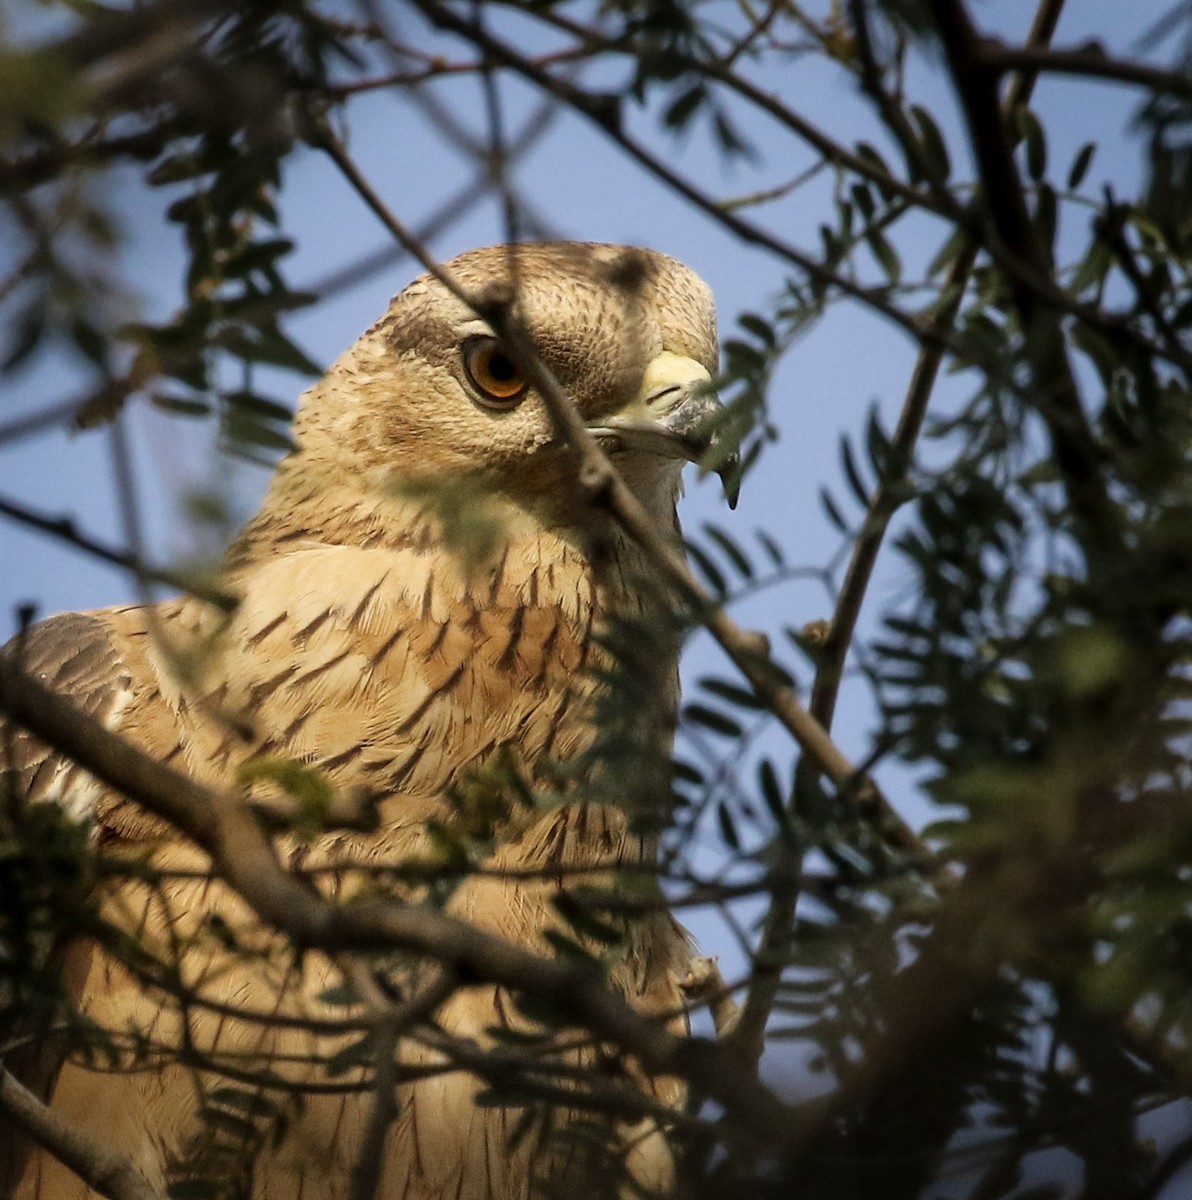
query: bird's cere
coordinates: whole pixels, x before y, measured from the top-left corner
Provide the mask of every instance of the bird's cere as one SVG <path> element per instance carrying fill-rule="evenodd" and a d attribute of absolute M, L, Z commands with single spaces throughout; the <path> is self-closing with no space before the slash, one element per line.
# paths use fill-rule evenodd
<path fill-rule="evenodd" d="M 724 407 L 715 390 L 710 372 L 696 360 L 664 350 L 647 365 L 638 398 L 622 412 L 604 418 L 588 427 L 611 455 L 630 450 L 706 463 L 722 478 L 730 507 L 735 507 L 737 496 L 735 477 L 740 465 L 735 445 L 729 445 L 723 433 Z"/>

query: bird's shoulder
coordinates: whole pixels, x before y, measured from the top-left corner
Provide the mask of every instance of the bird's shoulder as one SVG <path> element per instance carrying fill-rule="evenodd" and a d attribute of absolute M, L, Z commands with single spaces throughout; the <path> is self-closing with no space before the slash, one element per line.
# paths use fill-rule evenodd
<path fill-rule="evenodd" d="M 22 671 L 52 690 L 66 696 L 83 711 L 110 728 L 119 728 L 124 713 L 132 702 L 144 668 L 136 649 L 136 629 L 145 625 L 136 608 L 61 613 L 34 624 L 0 648 L 0 669 Z M 74 816 L 86 816 L 89 802 L 79 768 L 42 741 L 20 729 L 6 726 L 3 730 L 3 769 L 15 774 L 19 793 L 33 802 L 56 797 L 64 800 Z"/>

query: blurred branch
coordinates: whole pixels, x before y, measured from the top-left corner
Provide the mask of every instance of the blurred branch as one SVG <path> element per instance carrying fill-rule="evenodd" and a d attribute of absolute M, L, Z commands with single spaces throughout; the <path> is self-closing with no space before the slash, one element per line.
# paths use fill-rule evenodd
<path fill-rule="evenodd" d="M 89 136 L 74 142 L 56 142 L 44 148 L 20 157 L 0 159 L 0 195 L 11 192 L 28 190 L 55 179 L 67 168 L 98 165 L 127 157 L 140 161 L 148 161 L 158 156 L 181 133 L 181 124 L 177 116 L 173 115 L 135 132 L 107 137 Z"/>
<path fill-rule="evenodd" d="M 0 497 L 0 515 L 25 526 L 51 535 L 101 561 L 126 569 L 138 579 L 160 583 L 177 588 L 226 612 L 232 611 L 236 607 L 237 600 L 228 594 L 209 587 L 193 577 L 164 568 L 154 567 L 132 552 L 111 547 L 79 531 L 71 517 L 54 517 L 43 515 Z"/>
<path fill-rule="evenodd" d="M 397 1050 L 400 1038 L 405 1030 L 426 1019 L 455 992 L 461 980 L 453 970 L 441 969 L 414 995 L 404 1002 L 394 1003 L 388 998 L 362 959 L 341 959 L 339 964 L 372 1015 L 375 1026 L 374 1063 L 374 1099 L 369 1114 L 360 1151 L 351 1173 L 351 1200 L 373 1200 L 380 1185 L 384 1163 L 384 1151 L 389 1129 L 398 1112 L 396 1088 L 398 1083 Z"/>
<path fill-rule="evenodd" d="M 76 1174 L 90 1189 L 111 1200 L 165 1200 L 165 1196 L 150 1184 L 127 1156 L 114 1151 L 94 1140 L 73 1122 L 44 1104 L 0 1064 L 0 1108 L 9 1120 Z"/>
<path fill-rule="evenodd" d="M 56 426 L 76 421 L 82 409 L 88 402 L 89 397 L 80 397 L 49 405 L 25 416 L 16 418 L 0 426 L 0 446 L 37 435 Z"/>
<path fill-rule="evenodd" d="M 1027 207 L 1025 192 L 1013 156 L 1014 136 L 1009 131 L 998 97 L 999 72 L 990 68 L 981 55 L 982 40 L 961 0 L 930 0 L 929 4 L 968 129 L 970 143 L 977 162 L 984 194 L 980 207 L 989 232 L 1011 258 L 1025 265 L 1027 275 L 1052 282 L 1053 266 L 1049 249 L 1042 244 Z M 1083 406 L 1056 308 L 1020 274 L 1013 275 L 1011 285 L 1034 377 L 1034 404 L 1047 426 L 1054 458 L 1060 470 L 1073 510 L 1080 520 L 1086 545 L 1097 558 L 1120 549 L 1120 520 L 1102 474 L 1101 452 Z"/>
<path fill-rule="evenodd" d="M 1155 93 L 1177 95 L 1192 99 L 1192 75 L 1186 70 L 1169 70 L 1130 60 L 1114 57 L 1099 43 L 1093 42 L 1079 47 L 1050 49 L 1034 45 L 1011 46 L 985 35 L 977 51 L 988 68 L 1002 72 L 1026 70 L 1033 73 L 1064 74 L 1094 79 L 1102 79 L 1138 85 Z"/>
<path fill-rule="evenodd" d="M 417 70 L 392 72 L 382 76 L 330 84 L 317 90 L 319 96 L 328 99 L 344 99 L 357 94 L 390 88 L 413 87 L 452 75 L 479 75 L 484 69 L 484 60 L 473 60 L 451 63 L 439 60 Z M 590 55 L 586 49 L 551 52 L 536 57 L 531 61 L 543 68 L 559 64 L 586 60 Z"/>

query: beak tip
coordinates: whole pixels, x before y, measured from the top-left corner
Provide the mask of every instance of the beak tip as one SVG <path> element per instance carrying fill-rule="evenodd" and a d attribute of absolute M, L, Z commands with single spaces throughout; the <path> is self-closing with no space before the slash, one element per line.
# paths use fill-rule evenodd
<path fill-rule="evenodd" d="M 735 453 L 731 460 L 718 469 L 716 473 L 720 478 L 727 503 L 730 510 L 736 510 L 740 494 L 740 462 Z"/>

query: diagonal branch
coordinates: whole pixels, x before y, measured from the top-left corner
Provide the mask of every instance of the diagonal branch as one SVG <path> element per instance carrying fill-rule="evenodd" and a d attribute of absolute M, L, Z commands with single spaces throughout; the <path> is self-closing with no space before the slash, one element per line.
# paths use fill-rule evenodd
<path fill-rule="evenodd" d="M 46 1149 L 84 1181 L 88 1188 L 111 1200 L 165 1200 L 165 1196 L 148 1182 L 128 1157 L 102 1145 L 60 1113 L 49 1108 L 0 1064 L 0 1111 L 29 1137 Z"/>
<path fill-rule="evenodd" d="M 854 543 L 847 571 L 824 643 L 820 648 L 809 712 L 826 730 L 831 728 L 844 667 L 872 574 L 891 519 L 907 496 L 907 483 L 919 435 L 943 360 L 945 343 L 953 328 L 979 251 L 979 244 L 971 238 L 952 261 L 942 287 L 944 301 L 932 318 L 941 336 L 922 342 L 892 441 L 886 472 L 872 495 L 860 533 Z M 772 893 L 737 1036 L 760 1059 L 766 1026 L 775 1001 L 795 929 L 798 892 L 794 887 Z M 1065 0 L 1041 0 L 1028 39 L 1031 44 L 1045 43 L 1053 33 Z M 1004 101 L 1008 113 L 1025 103 L 1034 84 L 1033 76 L 1017 76 Z M 802 758 L 796 770 L 795 801 L 812 786 L 818 773 L 814 759 Z M 926 846 L 916 838 L 911 844 L 914 861 L 936 876 L 940 869 Z M 868 69 L 869 86 L 886 95 L 872 63 Z M 854 18 L 864 25 L 865 17 L 860 5 L 854 5 Z M 903 122 L 889 118 L 896 131 L 903 128 Z M 862 46 L 869 48 L 868 35 L 857 39 Z M 888 97 L 886 107 L 894 109 L 894 100 Z"/>
<path fill-rule="evenodd" d="M 913 857 L 922 851 L 921 844 L 881 794 L 874 782 L 861 774 L 830 737 L 824 727 L 809 714 L 770 657 L 765 636 L 739 628 L 692 575 L 677 544 L 660 533 L 585 426 L 565 392 L 542 361 L 514 310 L 515 295 L 503 287 L 477 296 L 460 287 L 426 249 L 390 211 L 325 122 L 308 135 L 327 152 L 366 203 L 396 238 L 435 278 L 488 321 L 545 402 L 559 438 L 577 454 L 577 482 L 592 503 L 606 508 L 649 555 L 662 577 L 712 635 L 750 683 L 767 708 L 817 762 L 836 787 L 852 795 L 861 806 L 877 813 L 896 843 Z"/>

